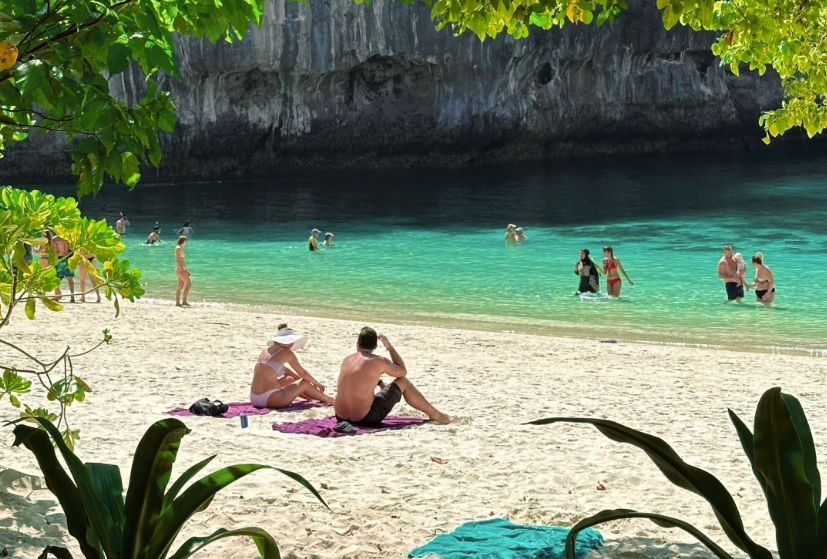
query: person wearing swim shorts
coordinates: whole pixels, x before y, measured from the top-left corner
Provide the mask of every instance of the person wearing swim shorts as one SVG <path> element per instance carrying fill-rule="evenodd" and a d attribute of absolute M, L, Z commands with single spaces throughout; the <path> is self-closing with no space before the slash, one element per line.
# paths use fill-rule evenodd
<path fill-rule="evenodd" d="M 718 277 L 725 282 L 725 287 L 728 301 L 738 300 L 739 302 L 744 296 L 744 286 L 741 279 L 738 275 L 738 267 L 737 262 L 734 257 L 731 245 L 724 245 L 723 250 L 723 257 L 719 260 L 718 267 Z"/>
<path fill-rule="evenodd" d="M 67 279 L 70 291 L 70 302 L 75 304 L 74 293 L 74 273 L 70 268 L 68 264 L 69 259 L 72 255 L 68 241 L 50 231 L 46 231 L 45 236 L 54 250 L 58 258 L 58 262 L 55 266 L 56 277 L 60 280 Z M 62 294 L 60 287 L 60 283 L 55 289 L 53 300 L 58 302 L 61 298 Z"/>
<path fill-rule="evenodd" d="M 347 357 L 343 362 L 338 380 L 334 409 L 338 421 L 346 421 L 353 425 L 364 427 L 377 427 L 390 413 L 395 405 L 403 398 L 413 408 L 426 414 L 430 420 L 445 424 L 451 423 L 452 418 L 441 412 L 431 405 L 407 377 L 407 371 L 403 360 L 387 338 L 369 327 L 364 327 L 358 336 L 356 353 Z M 378 345 L 380 340 L 391 356 L 391 360 L 373 354 Z M 389 385 L 385 385 L 380 379 L 384 373 L 395 379 Z M 381 389 L 375 392 L 377 385 Z"/>
<path fill-rule="evenodd" d="M 607 295 L 619 298 L 622 286 L 622 281 L 618 270 L 625 276 L 630 285 L 634 285 L 622 265 L 619 259 L 615 257 L 611 246 L 606 246 L 603 248 L 604 258 L 603 266 L 607 279 Z"/>
<path fill-rule="evenodd" d="M 755 293 L 757 301 L 765 305 L 769 305 L 774 301 L 776 292 L 774 284 L 774 277 L 772 271 L 764 263 L 764 258 L 761 252 L 757 252 L 751 259 L 752 263 L 755 268 L 755 279 L 754 281 Z"/>

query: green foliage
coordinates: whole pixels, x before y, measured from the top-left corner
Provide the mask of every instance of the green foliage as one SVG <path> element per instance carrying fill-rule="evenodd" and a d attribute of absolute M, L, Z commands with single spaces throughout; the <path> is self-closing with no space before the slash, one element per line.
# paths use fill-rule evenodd
<path fill-rule="evenodd" d="M 50 421 L 38 417 L 42 430 L 19 424 L 14 429 L 14 446 L 23 445 L 35 455 L 50 490 L 55 494 L 65 513 L 69 534 L 76 539 L 83 554 L 87 559 L 185 559 L 212 542 L 228 537 L 245 536 L 252 538 L 262 559 L 278 559 L 280 554 L 277 544 L 270 534 L 259 528 L 221 529 L 208 536 L 190 538 L 170 556 L 171 546 L 184 525 L 193 515 L 206 509 L 220 490 L 251 473 L 264 468 L 273 469 L 297 481 L 312 493 L 322 504 L 327 505 L 317 491 L 302 477 L 294 473 L 258 464 L 244 464 L 227 467 L 201 478 L 184 489 L 185 485 L 215 457 L 209 458 L 191 467 L 166 491 L 182 438 L 190 431 L 177 418 L 158 421 L 149 428 L 136 449 L 125 498 L 120 470 L 114 465 L 82 462 L 64 442 L 62 435 Z M 55 556 L 59 559 L 71 559 L 72 555 L 66 548 L 51 546 L 45 549 L 41 557 Z M 71 478 L 58 461 L 50 437 L 57 447 L 70 472 Z"/>
<path fill-rule="evenodd" d="M 41 306 L 51 311 L 59 311 L 64 307 L 47 294 L 60 285 L 54 269 L 60 259 L 42 234 L 50 229 L 68 241 L 72 253 L 63 259 L 72 271 L 83 265 L 89 278 L 105 290 L 106 297 L 113 301 L 117 313 L 119 297 L 133 301 L 142 296 L 144 292 L 139 271 L 130 268 L 128 260 L 119 260 L 117 255 L 125 249 L 118 234 L 103 221 L 91 220 L 82 216 L 73 198 L 59 198 L 36 191 L 27 192 L 9 187 L 0 188 L 0 329 L 8 325 L 14 310 L 22 304 L 26 316 L 33 320 Z M 73 402 L 82 402 L 91 389 L 85 381 L 74 374 L 73 359 L 88 352 L 72 354 L 67 348 L 57 359 L 43 361 L 0 337 L 0 344 L 12 349 L 31 365 L 24 367 L 0 363 L 3 373 L 0 379 L 0 402 L 7 395 L 12 407 L 21 408 L 20 397 L 30 392 L 34 379 L 45 390 L 48 400 L 60 406 L 59 415 L 42 408 L 32 409 L 25 405 L 21 417 L 37 422 L 42 418 L 57 422 L 63 429 L 64 442 L 72 448 L 80 433 L 69 426 L 66 410 Z M 112 340 L 109 330 L 104 330 L 99 342 L 92 350 Z M 103 265 L 102 273 L 84 257 L 94 255 Z"/>
<path fill-rule="evenodd" d="M 764 393 L 757 406 L 753 434 L 734 412 L 728 410 L 744 451 L 766 498 L 770 516 L 776 528 L 776 540 L 780 559 L 827 559 L 827 502 L 821 503 L 821 481 L 812 434 L 800 402 L 792 396 L 782 393 L 780 388 L 772 388 Z M 707 472 L 688 464 L 663 440 L 608 420 L 581 418 L 549 418 L 530 423 L 540 425 L 562 422 L 591 424 L 613 441 L 631 444 L 643 450 L 672 484 L 697 494 L 709 501 L 724 532 L 733 544 L 753 559 L 773 559 L 770 551 L 752 541 L 745 532 L 742 520 L 734 500 L 718 479 Z M 578 531 L 608 521 L 629 518 L 648 518 L 660 526 L 680 528 L 695 536 L 720 559 L 733 559 L 730 555 L 696 528 L 682 521 L 664 516 L 619 509 L 603 511 L 578 523 L 572 529 L 567 540 L 566 550 L 568 559 L 574 558 L 574 544 Z"/>
<path fill-rule="evenodd" d="M 795 126 L 802 126 L 811 137 L 827 128 L 827 107 L 824 102 L 827 89 L 827 3 L 806 0 L 699 0 L 657 0 L 665 28 L 670 29 L 678 24 L 690 26 L 695 30 L 708 30 L 721 32 L 711 50 L 737 75 L 742 64 L 763 74 L 770 66 L 780 75 L 786 98 L 781 107 L 763 114 L 759 120 L 767 133 L 765 142 Z M 613 24 L 619 13 L 628 8 L 625 0 L 425 0 L 431 7 L 431 17 L 436 20 L 438 30 L 450 24 L 457 35 L 470 30 L 483 40 L 487 37 L 494 37 L 504 31 L 517 38 L 527 37 L 531 26 L 548 29 L 566 24 Z"/>
<path fill-rule="evenodd" d="M 157 130 L 173 131 L 175 123 L 174 107 L 168 93 L 158 90 L 155 79 L 159 70 L 178 76 L 177 64 L 173 49 L 173 33 L 216 41 L 223 39 L 231 42 L 242 37 L 251 23 L 260 24 L 264 0 L 4 0 L 0 5 L 0 50 L 17 47 L 16 64 L 0 72 L 0 155 L 13 142 L 25 139 L 29 130 L 62 131 L 77 142 L 70 143 L 74 174 L 78 176 L 78 191 L 80 195 L 98 192 L 106 174 L 133 187 L 140 180 L 139 162 L 158 165 L 161 158 Z M 131 106 L 111 96 L 107 79 L 127 70 L 134 61 L 147 77 L 147 91 L 142 99 Z"/>

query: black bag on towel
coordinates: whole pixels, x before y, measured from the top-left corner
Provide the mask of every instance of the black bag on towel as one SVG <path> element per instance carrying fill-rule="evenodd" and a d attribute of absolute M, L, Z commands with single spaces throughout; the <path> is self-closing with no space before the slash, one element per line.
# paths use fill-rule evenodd
<path fill-rule="evenodd" d="M 202 398 L 189 407 L 189 411 L 195 415 L 200 416 L 207 416 L 220 417 L 229 410 L 229 406 L 218 400 L 212 402 L 207 398 Z"/>

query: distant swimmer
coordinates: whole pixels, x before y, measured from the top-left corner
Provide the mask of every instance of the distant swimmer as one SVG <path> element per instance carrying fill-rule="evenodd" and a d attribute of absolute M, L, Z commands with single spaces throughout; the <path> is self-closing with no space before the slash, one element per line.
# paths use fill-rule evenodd
<path fill-rule="evenodd" d="M 189 238 L 194 232 L 193 228 L 190 225 L 190 224 L 189 220 L 185 221 L 182 227 L 178 232 L 179 236 L 183 236 Z"/>
<path fill-rule="evenodd" d="M 738 300 L 739 302 L 744 296 L 744 286 L 741 279 L 738 275 L 738 266 L 733 254 L 731 245 L 724 245 L 723 250 L 723 257 L 719 260 L 718 267 L 718 277 L 725 282 L 725 287 L 728 301 Z"/>
<path fill-rule="evenodd" d="M 127 235 L 127 229 L 130 225 L 129 219 L 125 216 L 123 212 L 120 212 L 120 218 L 116 222 L 116 229 L 119 235 Z"/>
<path fill-rule="evenodd" d="M 329 232 L 325 234 L 324 239 L 323 246 L 328 247 L 332 247 L 333 237 L 335 236 L 333 232 Z"/>
<path fill-rule="evenodd" d="M 185 262 L 185 254 L 183 250 L 187 243 L 188 239 L 184 236 L 180 236 L 175 247 L 176 273 L 178 284 L 176 294 L 176 306 L 183 307 L 191 307 L 188 303 L 187 299 L 191 286 L 191 277 Z M 183 293 L 183 300 L 180 298 Z"/>
<path fill-rule="evenodd" d="M 769 305 L 774 301 L 776 292 L 773 273 L 764 263 L 764 257 L 760 251 L 750 258 L 755 269 L 755 278 L 754 283 L 756 299 L 761 303 L 765 305 Z"/>
<path fill-rule="evenodd" d="M 505 234 L 505 240 L 508 242 L 512 242 L 516 240 L 516 225 L 510 223 L 507 227 Z"/>
<path fill-rule="evenodd" d="M 518 227 L 515 231 L 514 241 L 518 242 L 527 241 L 528 237 L 524 235 L 524 231 L 522 227 Z"/>
<path fill-rule="evenodd" d="M 309 250 L 312 252 L 320 250 L 318 244 L 317 239 L 321 232 L 321 231 L 317 229 L 313 229 L 310 236 L 308 240 L 309 246 Z"/>
<path fill-rule="evenodd" d="M 156 225 L 153 230 L 148 236 L 145 244 L 150 245 L 158 244 L 163 242 L 159 235 L 160 226 Z"/>
<path fill-rule="evenodd" d="M 599 293 L 599 273 L 603 273 L 590 257 L 590 251 L 587 249 L 582 249 L 580 253 L 580 259 L 576 262 L 574 272 L 581 278 L 577 294 L 590 293 Z"/>
<path fill-rule="evenodd" d="M 619 297 L 622 286 L 622 282 L 618 270 L 625 276 L 630 285 L 634 285 L 622 265 L 619 259 L 615 257 L 611 246 L 606 246 L 603 248 L 604 258 L 603 266 L 607 281 L 607 295 L 612 296 Z"/>

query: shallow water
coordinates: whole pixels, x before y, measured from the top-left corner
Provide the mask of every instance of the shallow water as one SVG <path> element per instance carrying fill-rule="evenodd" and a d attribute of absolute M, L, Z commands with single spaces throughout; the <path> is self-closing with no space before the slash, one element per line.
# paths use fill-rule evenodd
<path fill-rule="evenodd" d="M 98 197 L 81 201 L 86 214 L 114 222 L 122 209 L 132 222 L 125 255 L 144 272 L 148 297 L 172 299 L 175 287 L 173 241 L 184 219 L 190 219 L 196 232 L 185 251 L 193 279 L 192 300 L 280 307 L 317 315 L 548 333 L 563 335 L 820 352 L 827 347 L 827 308 L 823 291 L 827 285 L 819 262 L 827 246 L 827 158 L 809 154 L 764 157 L 655 157 L 457 171 L 409 171 L 313 175 L 260 181 L 140 186 L 131 192 L 122 187 L 107 186 Z M 747 257 L 761 250 L 775 275 L 778 293 L 774 308 L 763 308 L 750 293 L 741 304 L 726 304 L 723 284 L 715 275 L 723 243 L 730 243 Z M 596 257 L 604 244 L 611 244 L 636 285 L 625 283 L 621 300 L 573 297 L 578 281 L 572 270 L 580 248 L 588 247 Z M 335 232 L 335 248 L 311 255 L 306 240 L 312 227 Z M 522 245 L 505 245 L 502 230 L 509 221 L 525 227 L 530 240 Z M 140 246 L 156 220 L 167 243 L 158 247 Z M 58 195 L 72 194 L 72 187 L 42 187 Z"/>

